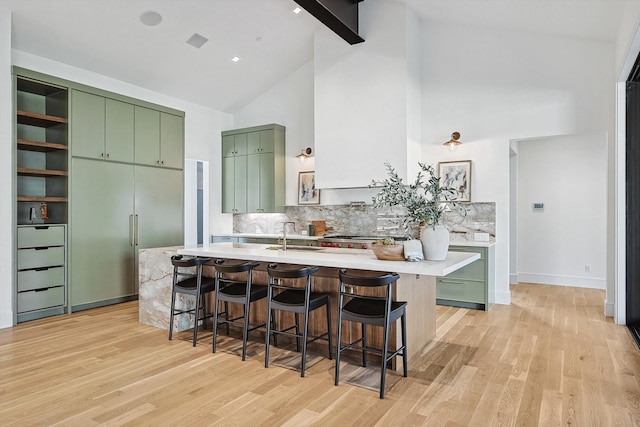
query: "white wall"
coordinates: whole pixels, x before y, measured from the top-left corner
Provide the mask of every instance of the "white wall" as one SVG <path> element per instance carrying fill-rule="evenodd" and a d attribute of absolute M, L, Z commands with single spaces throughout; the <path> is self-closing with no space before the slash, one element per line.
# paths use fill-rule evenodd
<path fill-rule="evenodd" d="M 314 118 L 317 159 L 316 183 L 321 188 L 367 187 L 372 178 L 383 178 L 385 161 L 391 163 L 402 178 L 412 176 L 417 167 L 409 158 L 414 153 L 419 137 L 419 99 L 409 96 L 411 89 L 417 86 L 418 73 L 412 66 L 419 70 L 418 59 L 411 55 L 419 56 L 419 45 L 416 40 L 409 44 L 409 35 L 419 34 L 419 22 L 407 9 L 405 4 L 372 0 L 362 4 L 359 14 L 359 31 L 366 42 L 351 46 L 322 27 L 314 34 Z"/>
<path fill-rule="evenodd" d="M 612 133 L 614 112 L 613 82 L 613 44 L 561 38 L 544 37 L 462 26 L 425 23 L 423 27 L 423 103 L 423 160 L 430 163 L 448 160 L 473 159 L 472 184 L 472 201 L 496 201 L 497 216 L 496 277 L 495 302 L 506 303 L 510 302 L 509 281 L 509 140 L 554 135 L 601 132 Z M 453 131 L 461 131 L 463 144 L 457 152 L 452 154 L 443 149 L 441 145 Z"/>
<path fill-rule="evenodd" d="M 589 134 L 524 141 L 519 141 L 518 168 L 518 276 L 521 282 L 563 285 L 605 289 L 607 268 L 606 232 L 607 214 L 607 139 L 605 134 Z M 544 203 L 544 210 L 540 212 L 531 209 L 534 202 Z"/>
<path fill-rule="evenodd" d="M 221 163 L 220 131 L 231 127 L 232 121 L 231 115 L 190 103 L 101 75 L 15 50 L 11 51 L 10 46 L 5 43 L 3 36 L 0 56 L 11 56 L 11 61 L 1 68 L 10 72 L 10 65 L 14 65 L 68 80 L 184 111 L 185 115 L 185 157 L 209 161 L 211 168 L 219 171 Z M 7 205 L 11 216 L 13 203 L 10 202 L 12 191 L 11 167 L 2 168 L 2 173 L 9 172 L 9 178 L 0 180 L 0 193 L 3 201 L 0 215 Z M 1 263 L 0 267 L 2 274 L 0 282 L 0 293 L 3 301 L 11 301 L 11 271 L 4 271 L 5 267 L 12 265 L 10 261 Z M 220 193 L 221 189 L 219 172 L 210 175 L 210 186 L 213 190 L 211 200 L 211 212 L 220 212 Z M 4 244 L 0 249 L 0 257 L 7 250 L 12 260 L 12 239 L 5 236 L 11 232 L 10 228 L 1 230 Z M 0 136 L 3 148 L 8 142 L 7 155 L 2 157 L 2 162 L 11 159 L 12 138 L 9 134 L 8 141 L 4 133 L 6 129 L 3 125 Z M 212 232 L 218 231 L 220 219 L 212 214 Z M 7 102 L 0 101 L 0 119 L 7 108 Z M 7 80 L 4 75 L 0 75 L 1 87 L 5 87 Z M 1 227 L 12 223 L 9 217 L 5 222 L 0 216 Z M 11 323 L 1 323 L 0 327 L 10 326 Z M 12 123 L 10 117 L 1 123 Z M 10 26 L 1 25 L 2 31 Z M 9 102 L 8 107 L 11 115 L 12 108 Z M 229 225 L 224 225 L 221 230 L 226 230 Z M 7 82 L 11 86 L 10 73 Z M 10 95 L 1 99 L 11 99 Z M 0 15 L 1 20 L 6 18 Z"/>
<path fill-rule="evenodd" d="M 308 147 L 313 148 L 312 156 L 315 155 L 313 114 L 313 62 L 309 61 L 244 108 L 238 111 L 234 116 L 233 128 L 240 128 L 275 123 L 285 126 L 286 156 L 286 204 L 291 205 L 297 204 L 297 188 L 298 172 L 315 170 L 315 158 L 307 159 L 304 163 L 300 163 L 295 157 Z M 232 214 L 222 214 L 228 217 L 232 219 Z"/>
<path fill-rule="evenodd" d="M 423 23 L 421 44 L 422 124 L 422 161 L 433 164 L 449 160 L 472 160 L 472 201 L 496 201 L 497 214 L 496 285 L 490 292 L 493 302 L 510 304 L 509 279 L 509 145 L 511 140 L 555 135 L 612 132 L 614 113 L 613 82 L 613 44 L 561 38 L 544 37 L 446 24 Z M 255 125 L 272 116 L 276 122 L 288 122 L 294 113 L 289 107 L 283 111 L 277 108 L 279 95 L 275 90 L 262 96 L 236 116 L 236 125 Z M 288 97 L 297 90 L 304 94 L 300 104 L 290 99 L 297 109 L 311 101 L 308 96 L 308 85 L 313 85 L 313 77 L 307 73 L 304 78 L 293 76 L 276 86 Z M 323 191 L 323 204 L 361 200 L 370 201 L 373 191 L 366 189 Z M 441 146 L 453 131 L 461 131 L 463 144 L 457 152 L 451 153 Z M 290 195 L 291 187 L 296 185 L 295 177 L 287 175 L 288 203 L 296 202 Z M 373 178 L 356 164 L 351 172 L 367 179 Z M 307 135 L 313 125 L 309 124 L 305 131 Z"/>
<path fill-rule="evenodd" d="M 13 222 L 13 163 L 13 139 L 12 134 L 13 130 L 12 103 L 11 48 L 11 14 L 9 10 L 0 7 L 0 243 L 0 284 L 0 328 L 11 326 L 13 322 L 13 310 L 12 306 L 13 296 L 13 274 L 14 268 L 13 245 L 14 239 Z"/>

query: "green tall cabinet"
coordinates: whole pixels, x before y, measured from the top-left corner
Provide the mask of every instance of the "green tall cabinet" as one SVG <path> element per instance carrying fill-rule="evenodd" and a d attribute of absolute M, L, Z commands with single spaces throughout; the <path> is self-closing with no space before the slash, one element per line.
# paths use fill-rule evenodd
<path fill-rule="evenodd" d="M 183 139 L 184 127 L 182 113 L 130 99 L 113 99 L 109 93 L 90 93 L 73 89 L 71 96 L 71 114 L 84 120 L 71 120 L 72 155 L 71 168 L 72 175 L 70 225 L 71 262 L 70 266 L 71 306 L 74 311 L 135 298 L 138 291 L 138 249 L 183 244 Z"/>
<path fill-rule="evenodd" d="M 285 127 L 275 124 L 226 131 L 222 133 L 222 209 L 224 213 L 263 213 L 284 212 L 285 196 Z"/>
<path fill-rule="evenodd" d="M 24 69 L 14 66 L 15 84 L 16 125 L 15 174 L 16 276 L 14 305 L 18 322 L 134 299 L 138 291 L 138 250 L 143 248 L 182 245 L 184 221 L 184 112 Z"/>

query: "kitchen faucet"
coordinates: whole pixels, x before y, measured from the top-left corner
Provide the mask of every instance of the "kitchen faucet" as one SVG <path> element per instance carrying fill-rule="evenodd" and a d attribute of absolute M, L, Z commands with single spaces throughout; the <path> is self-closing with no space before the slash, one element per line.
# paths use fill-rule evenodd
<path fill-rule="evenodd" d="M 294 232 L 296 231 L 295 224 L 295 222 L 291 221 L 284 221 L 283 224 L 283 243 L 282 250 L 286 251 L 287 247 L 287 224 L 291 224 L 293 227 Z"/>

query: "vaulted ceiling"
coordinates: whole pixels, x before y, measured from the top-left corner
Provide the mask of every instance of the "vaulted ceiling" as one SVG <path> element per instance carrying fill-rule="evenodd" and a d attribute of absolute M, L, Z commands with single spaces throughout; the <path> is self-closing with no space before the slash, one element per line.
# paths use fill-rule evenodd
<path fill-rule="evenodd" d="M 304 10 L 297 15 L 291 11 L 298 5 L 292 0 L 0 0 L 0 6 L 12 11 L 12 45 L 15 49 L 61 62 L 218 110 L 233 113 L 313 57 L 313 35 L 315 31 L 330 31 Z M 366 8 L 369 1 L 399 1 L 408 4 L 424 23 L 438 22 L 451 24 L 453 31 L 458 25 L 497 28 L 505 30 L 613 42 L 627 1 L 588 0 L 363 0 L 359 8 Z M 149 9 L 162 15 L 162 22 L 156 26 L 145 26 L 140 21 L 140 15 Z M 185 43 L 195 32 L 209 40 L 199 49 Z"/>

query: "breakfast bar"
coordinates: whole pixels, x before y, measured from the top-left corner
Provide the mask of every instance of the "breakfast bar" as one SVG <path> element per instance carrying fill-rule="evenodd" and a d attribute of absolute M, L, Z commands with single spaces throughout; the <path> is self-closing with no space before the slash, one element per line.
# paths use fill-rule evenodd
<path fill-rule="evenodd" d="M 140 250 L 140 322 L 167 329 L 169 313 L 168 308 L 171 290 L 171 264 L 169 259 L 171 254 L 178 254 L 216 258 L 259 261 L 265 263 L 279 263 L 320 266 L 321 270 L 315 276 L 314 287 L 337 294 L 338 288 L 338 279 L 337 270 L 341 268 L 369 271 L 386 271 L 399 273 L 400 278 L 394 290 L 396 300 L 407 301 L 407 334 L 409 359 L 416 354 L 435 336 L 436 322 L 435 308 L 436 304 L 436 277 L 444 276 L 469 264 L 479 258 L 478 253 L 449 252 L 446 261 L 429 261 L 415 262 L 378 260 L 371 250 L 306 247 L 293 247 L 284 251 L 275 246 L 256 244 L 223 242 L 193 247 L 181 247 L 146 249 Z M 258 271 L 254 277 L 258 281 L 266 281 L 266 272 L 261 276 Z M 189 328 L 188 321 L 182 325 L 178 324 L 178 328 Z M 322 324 L 325 319 L 317 319 L 314 324 Z M 261 310 L 256 310 L 256 316 L 262 316 Z M 338 304 L 336 296 L 332 304 Z M 333 310 L 337 315 L 337 305 Z"/>

